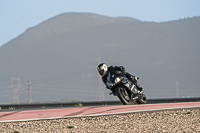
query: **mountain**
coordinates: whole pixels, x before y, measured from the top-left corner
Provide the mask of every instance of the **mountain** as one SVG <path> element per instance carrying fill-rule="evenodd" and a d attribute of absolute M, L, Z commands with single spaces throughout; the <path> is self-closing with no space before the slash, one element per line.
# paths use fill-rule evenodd
<path fill-rule="evenodd" d="M 88 13 L 64 13 L 48 20 L 34 27 L 30 28 L 25 32 L 16 38 L 7 43 L 0 48 L 0 83 L 0 91 L 1 89 L 0 100 L 1 103 L 23 102 L 28 102 L 28 90 L 27 81 L 31 81 L 32 101 L 64 101 L 77 100 L 84 101 L 107 100 L 117 100 L 117 98 L 108 95 L 109 91 L 103 85 L 100 81 L 100 77 L 96 71 L 96 67 L 99 60 L 97 60 L 98 54 L 101 58 L 101 61 L 111 65 L 123 65 L 129 73 L 140 77 L 139 83 L 145 88 L 145 92 L 148 98 L 163 98 L 186 97 L 199 97 L 200 91 L 198 81 L 200 73 L 200 64 L 199 60 L 200 56 L 200 17 L 179 20 L 161 23 L 147 22 L 142 22 L 133 18 L 119 17 L 110 17 Z M 104 90 L 103 95 L 98 92 Z"/>

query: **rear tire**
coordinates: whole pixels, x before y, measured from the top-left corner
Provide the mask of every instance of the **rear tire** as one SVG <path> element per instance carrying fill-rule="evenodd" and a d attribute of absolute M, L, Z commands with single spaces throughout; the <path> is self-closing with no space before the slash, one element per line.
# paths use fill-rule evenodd
<path fill-rule="evenodd" d="M 143 95 L 139 95 L 139 97 L 137 101 L 138 104 L 147 104 L 147 99 L 145 95 L 146 94 L 141 94 Z"/>

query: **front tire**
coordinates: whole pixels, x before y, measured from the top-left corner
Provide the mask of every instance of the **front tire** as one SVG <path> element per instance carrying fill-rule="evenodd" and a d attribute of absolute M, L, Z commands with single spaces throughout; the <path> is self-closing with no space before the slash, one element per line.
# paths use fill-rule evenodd
<path fill-rule="evenodd" d="M 121 102 L 125 105 L 129 105 L 132 104 L 128 101 L 130 101 L 130 97 L 129 97 L 128 93 L 125 88 L 117 87 L 116 89 L 116 93 Z"/>

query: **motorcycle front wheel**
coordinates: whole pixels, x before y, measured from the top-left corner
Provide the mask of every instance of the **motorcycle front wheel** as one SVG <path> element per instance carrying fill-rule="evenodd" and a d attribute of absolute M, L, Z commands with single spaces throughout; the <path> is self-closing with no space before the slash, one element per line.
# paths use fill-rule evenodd
<path fill-rule="evenodd" d="M 119 87 L 116 88 L 116 93 L 121 102 L 125 105 L 128 105 L 133 104 L 135 103 L 130 103 L 131 99 L 130 101 L 130 97 L 128 93 L 125 88 Z"/>

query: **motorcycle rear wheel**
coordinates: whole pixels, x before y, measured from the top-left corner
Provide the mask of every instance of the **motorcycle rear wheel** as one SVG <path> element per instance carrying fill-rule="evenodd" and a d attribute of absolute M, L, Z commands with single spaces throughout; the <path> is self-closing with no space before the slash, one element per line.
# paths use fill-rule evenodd
<path fill-rule="evenodd" d="M 145 94 L 141 94 L 143 95 L 139 95 L 139 97 L 137 101 L 138 104 L 147 104 L 147 99 Z"/>

